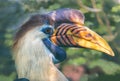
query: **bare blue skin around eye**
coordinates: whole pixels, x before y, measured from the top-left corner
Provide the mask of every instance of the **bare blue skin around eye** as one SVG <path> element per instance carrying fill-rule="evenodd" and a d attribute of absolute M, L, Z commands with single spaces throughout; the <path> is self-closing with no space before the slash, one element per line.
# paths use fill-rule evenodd
<path fill-rule="evenodd" d="M 50 25 L 44 24 L 43 26 L 42 24 L 40 31 L 44 32 L 45 34 L 52 35 L 53 34 L 53 30 L 54 30 L 52 26 Z M 51 32 L 49 33 L 45 33 L 46 29 L 49 29 L 47 28 L 51 29 Z"/>
<path fill-rule="evenodd" d="M 43 42 L 53 55 L 52 59 L 53 59 L 54 64 L 59 63 L 65 60 L 66 58 L 66 52 L 61 48 L 53 44 L 49 39 L 50 38 L 45 38 L 44 37 Z"/>

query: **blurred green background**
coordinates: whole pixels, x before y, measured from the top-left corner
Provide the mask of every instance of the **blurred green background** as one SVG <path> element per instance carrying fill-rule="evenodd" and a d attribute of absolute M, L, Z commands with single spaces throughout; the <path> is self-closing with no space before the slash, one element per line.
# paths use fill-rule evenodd
<path fill-rule="evenodd" d="M 80 81 L 120 81 L 120 0 L 0 0 L 0 81 L 12 81 L 16 78 L 16 74 L 14 65 L 14 61 L 12 59 L 11 53 L 11 49 L 13 37 L 18 27 L 19 27 L 29 18 L 31 14 L 42 13 L 46 13 L 53 10 L 61 8 L 72 8 L 80 10 L 84 13 L 85 17 L 85 25 L 95 31 L 108 41 L 115 53 L 115 57 L 112 57 L 97 51 L 85 49 L 65 48 L 67 52 L 68 56 L 67 60 L 62 63 L 61 62 L 60 68 L 61 68 L 66 65 L 73 65 L 75 66 L 86 65 L 90 72 L 86 76 L 82 77 Z M 97 68 L 101 69 L 100 70 L 100 72 L 96 71 L 92 73 L 92 71 Z"/>

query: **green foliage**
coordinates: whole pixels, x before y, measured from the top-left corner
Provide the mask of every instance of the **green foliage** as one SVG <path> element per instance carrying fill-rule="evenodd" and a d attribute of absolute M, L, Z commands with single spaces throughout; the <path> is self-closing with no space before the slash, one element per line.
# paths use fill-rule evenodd
<path fill-rule="evenodd" d="M 87 60 L 83 57 L 81 57 L 74 59 L 70 59 L 68 62 L 68 64 L 80 65 L 85 64 Z"/>
<path fill-rule="evenodd" d="M 111 61 L 109 61 L 102 59 L 98 59 L 100 60 L 95 60 L 90 63 L 90 68 L 92 68 L 96 66 L 101 67 L 99 68 L 103 68 L 101 69 L 106 73 L 104 74 L 113 75 L 117 73 L 120 72 L 120 65 L 117 64 Z"/>
<path fill-rule="evenodd" d="M 11 75 L 7 76 L 1 74 L 0 77 L 0 81 L 13 81 L 13 78 L 15 78 L 16 73 L 11 73 Z"/>

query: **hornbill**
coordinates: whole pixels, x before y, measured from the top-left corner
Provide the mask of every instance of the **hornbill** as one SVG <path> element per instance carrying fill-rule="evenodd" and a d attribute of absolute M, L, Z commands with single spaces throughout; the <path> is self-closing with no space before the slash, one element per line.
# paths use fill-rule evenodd
<path fill-rule="evenodd" d="M 47 14 L 41 14 L 43 15 L 38 14 L 31 17 L 27 22 L 22 25 L 16 34 L 13 46 L 13 57 L 15 61 L 16 68 L 18 75 L 18 79 L 14 80 L 17 81 L 68 81 L 62 73 L 56 68 L 54 64 L 64 61 L 66 58 L 66 52 L 60 47 L 65 47 L 63 46 L 70 47 L 87 48 L 97 50 L 103 52 L 112 56 L 114 56 L 114 54 L 112 50 L 106 41 L 100 36 L 93 31 L 88 28 L 89 27 L 84 26 L 84 21 L 85 17 L 84 16 L 79 10 L 66 8 L 64 9 L 59 9 L 55 11 L 53 11 Z"/>

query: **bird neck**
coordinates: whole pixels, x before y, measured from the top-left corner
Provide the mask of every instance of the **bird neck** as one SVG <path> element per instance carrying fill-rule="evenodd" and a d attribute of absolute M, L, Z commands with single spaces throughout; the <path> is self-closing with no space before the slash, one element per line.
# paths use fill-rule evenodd
<path fill-rule="evenodd" d="M 46 47 L 43 43 L 42 40 L 38 39 L 35 39 L 31 37 L 27 36 L 28 37 L 23 37 L 19 42 L 19 44 L 15 47 L 14 52 L 14 56 L 13 54 L 15 61 L 16 67 L 18 75 L 18 78 L 26 78 L 30 80 L 31 81 L 67 81 L 67 80 L 63 74 L 58 70 L 52 62 L 52 60 L 49 55 L 48 52 L 48 51 Z"/>

